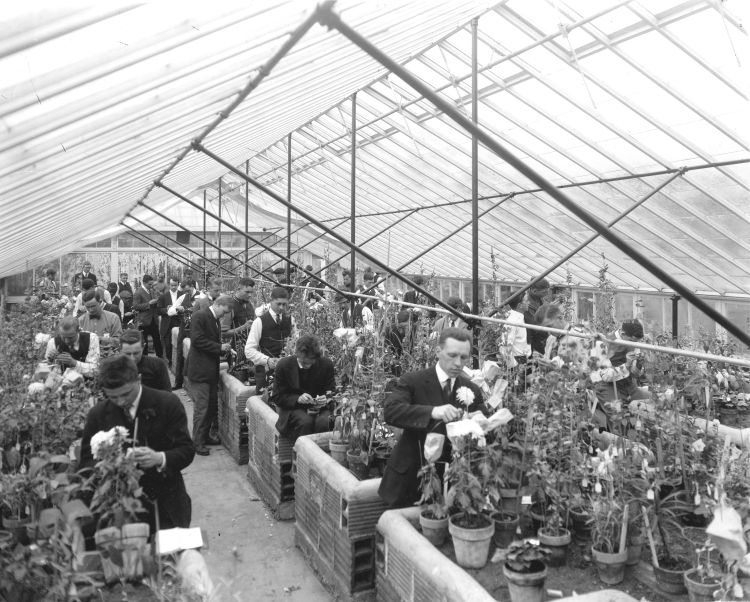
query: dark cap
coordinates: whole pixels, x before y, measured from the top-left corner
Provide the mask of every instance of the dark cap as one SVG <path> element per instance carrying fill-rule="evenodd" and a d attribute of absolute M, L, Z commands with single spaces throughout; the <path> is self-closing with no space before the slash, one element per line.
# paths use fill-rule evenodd
<path fill-rule="evenodd" d="M 640 321 L 636 319 L 623 320 L 620 330 L 622 334 L 633 337 L 633 338 L 642 339 L 644 336 L 644 332 L 643 327 Z"/>

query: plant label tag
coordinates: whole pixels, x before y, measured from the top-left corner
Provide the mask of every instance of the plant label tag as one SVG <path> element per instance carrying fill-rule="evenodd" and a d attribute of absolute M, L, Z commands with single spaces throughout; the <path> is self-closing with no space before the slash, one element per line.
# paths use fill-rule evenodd
<path fill-rule="evenodd" d="M 531 495 L 524 495 L 521 500 L 521 504 L 524 505 L 530 505 L 532 504 L 532 500 Z"/>

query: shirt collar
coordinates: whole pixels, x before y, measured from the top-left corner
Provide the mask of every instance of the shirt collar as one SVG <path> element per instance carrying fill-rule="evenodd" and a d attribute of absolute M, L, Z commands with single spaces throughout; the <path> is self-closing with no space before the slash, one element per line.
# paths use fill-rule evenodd
<path fill-rule="evenodd" d="M 218 320 L 219 319 L 216 314 L 214 309 L 213 306 L 210 306 L 209 309 L 212 314 L 214 318 L 214 319 Z"/>
<path fill-rule="evenodd" d="M 281 316 L 282 315 L 278 314 L 275 312 L 269 307 L 269 314 L 275 319 L 273 320 L 278 320 Z"/>
<path fill-rule="evenodd" d="M 452 383 L 452 379 L 448 376 L 440 366 L 439 364 L 440 363 L 436 364 L 436 373 L 441 386 L 444 385 L 445 381 L 448 380 Z"/>

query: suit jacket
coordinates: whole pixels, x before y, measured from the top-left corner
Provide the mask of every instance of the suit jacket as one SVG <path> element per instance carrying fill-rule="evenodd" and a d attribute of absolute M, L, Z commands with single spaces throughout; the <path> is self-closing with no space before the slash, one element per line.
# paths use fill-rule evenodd
<path fill-rule="evenodd" d="M 403 375 L 385 401 L 385 421 L 392 426 L 402 428 L 403 432 L 390 457 L 379 490 L 380 497 L 391 507 L 403 507 L 413 505 L 420 497 L 417 473 L 422 465 L 422 460 L 425 439 L 428 431 L 446 435 L 445 423 L 431 418 L 432 408 L 448 403 L 460 407 L 461 403 L 456 400 L 455 391 L 462 386 L 470 387 L 474 394 L 474 401 L 468 409 L 474 411 L 483 407 L 481 390 L 462 374 L 456 379 L 450 399 L 446 399 L 434 367 Z M 441 461 L 450 461 L 450 444 L 446 438 Z"/>
<path fill-rule="evenodd" d="M 84 279 L 88 279 L 92 280 L 97 285 L 97 279 L 96 275 L 92 272 L 85 276 L 82 271 L 73 275 L 72 288 L 76 288 L 81 286 Z"/>
<path fill-rule="evenodd" d="M 219 368 L 221 349 L 221 342 L 220 327 L 210 309 L 202 309 L 194 312 L 192 317 L 190 333 L 191 345 L 184 374 L 193 382 L 218 382 L 219 376 Z"/>
<path fill-rule="evenodd" d="M 178 397 L 170 392 L 159 391 L 143 386 L 137 411 L 138 433 L 133 433 L 135 424 L 121 408 L 106 400 L 100 402 L 89 411 L 83 432 L 81 452 L 81 468 L 92 466 L 96 463 L 92 456 L 90 442 L 93 435 L 100 431 L 106 431 L 116 426 L 123 426 L 129 429 L 130 436 L 137 435 L 136 445 L 149 447 L 156 451 L 165 452 L 166 462 L 163 472 L 153 468 L 146 470 L 140 480 L 145 496 L 151 500 L 157 500 L 163 514 L 166 510 L 175 526 L 189 527 L 191 515 L 191 503 L 184 484 L 181 471 L 191 463 L 194 457 L 194 446 L 188 430 L 186 413 Z"/>
<path fill-rule="evenodd" d="M 168 288 L 165 292 L 158 297 L 158 301 L 156 305 L 156 311 L 161 316 L 160 325 L 160 335 L 162 338 L 168 335 L 173 327 L 179 327 L 181 322 L 181 315 L 169 316 L 167 313 L 169 308 L 172 304 L 171 293 Z M 182 293 L 178 293 L 178 298 Z M 180 304 L 184 306 L 184 303 Z"/>
<path fill-rule="evenodd" d="M 328 357 L 321 357 L 311 368 L 311 373 L 305 388 L 300 388 L 299 367 L 296 356 L 288 356 L 280 359 L 275 369 L 275 378 L 270 400 L 279 407 L 279 417 L 275 427 L 282 434 L 286 434 L 290 413 L 296 409 L 307 409 L 306 405 L 297 403 L 299 396 L 306 392 L 314 397 L 336 390 L 336 386 L 333 363 Z"/>
<path fill-rule="evenodd" d="M 155 294 L 147 292 L 141 285 L 133 294 L 133 309 L 138 312 L 138 320 L 142 326 L 149 326 L 155 323 L 158 320 L 155 306 L 149 303 L 151 300 L 156 298 Z"/>

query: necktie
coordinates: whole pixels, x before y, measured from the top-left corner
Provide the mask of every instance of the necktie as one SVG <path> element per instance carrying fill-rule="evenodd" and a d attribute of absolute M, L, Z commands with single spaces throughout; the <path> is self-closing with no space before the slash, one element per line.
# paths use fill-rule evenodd
<path fill-rule="evenodd" d="M 444 381 L 443 389 L 447 403 L 451 403 L 451 396 L 452 392 L 451 383 L 451 379 L 449 378 Z"/>

